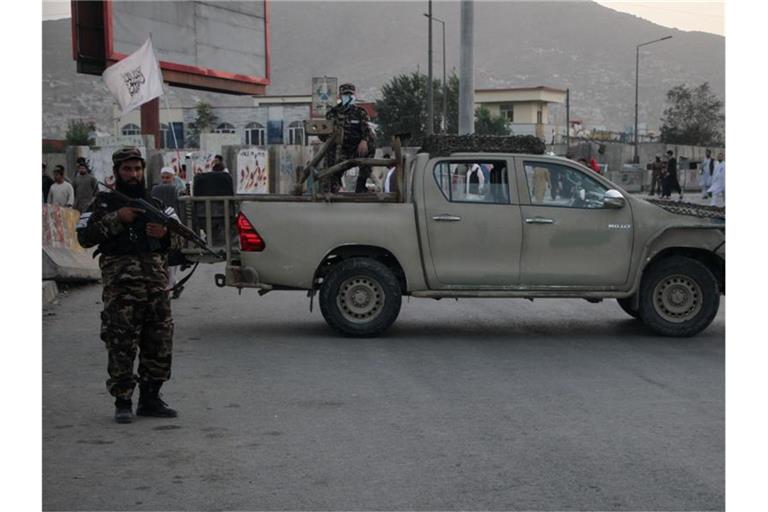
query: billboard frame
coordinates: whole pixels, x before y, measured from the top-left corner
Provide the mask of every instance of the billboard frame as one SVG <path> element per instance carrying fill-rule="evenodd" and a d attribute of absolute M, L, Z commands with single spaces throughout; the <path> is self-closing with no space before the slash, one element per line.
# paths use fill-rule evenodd
<path fill-rule="evenodd" d="M 164 76 L 164 81 L 174 86 L 234 94 L 265 95 L 266 87 L 271 84 L 270 72 L 271 56 L 269 39 L 269 5 L 268 0 L 262 0 L 264 8 L 264 14 L 265 76 L 261 77 L 240 74 L 196 66 L 171 62 L 158 59 Z M 103 32 L 104 70 L 128 55 L 114 50 L 113 35 L 113 0 L 102 0 L 100 3 L 103 10 Z M 72 6 L 72 22 L 73 58 L 79 61 L 78 36 L 78 25 L 76 4 L 80 0 L 71 0 Z"/>

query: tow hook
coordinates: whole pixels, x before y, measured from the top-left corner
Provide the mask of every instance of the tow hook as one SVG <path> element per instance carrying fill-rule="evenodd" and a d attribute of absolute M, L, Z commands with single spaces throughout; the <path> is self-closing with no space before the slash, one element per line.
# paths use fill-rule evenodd
<path fill-rule="evenodd" d="M 225 287 L 226 280 L 226 276 L 223 274 L 215 274 L 214 278 L 216 286 L 221 288 Z"/>

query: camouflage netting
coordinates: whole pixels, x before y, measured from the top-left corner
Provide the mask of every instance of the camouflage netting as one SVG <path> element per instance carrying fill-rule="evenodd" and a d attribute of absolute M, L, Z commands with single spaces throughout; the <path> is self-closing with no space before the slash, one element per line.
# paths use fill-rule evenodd
<path fill-rule="evenodd" d="M 530 135 L 522 136 L 463 135 L 432 135 L 425 138 L 418 152 L 427 152 L 433 156 L 446 156 L 458 152 L 520 153 L 533 154 L 543 154 L 547 148 L 539 138 Z"/>
<path fill-rule="evenodd" d="M 725 207 L 710 206 L 687 202 L 680 202 L 667 200 L 653 199 L 647 199 L 647 201 L 664 209 L 672 213 L 678 214 L 689 215 L 704 218 L 725 219 Z"/>

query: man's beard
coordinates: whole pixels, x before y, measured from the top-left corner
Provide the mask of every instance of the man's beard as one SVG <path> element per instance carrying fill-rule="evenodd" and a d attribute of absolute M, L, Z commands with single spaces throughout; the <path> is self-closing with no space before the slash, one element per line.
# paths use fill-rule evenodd
<path fill-rule="evenodd" d="M 130 184 L 126 182 L 117 173 L 115 176 L 115 189 L 132 198 L 146 198 L 146 191 L 144 179 L 138 180 L 138 183 Z"/>

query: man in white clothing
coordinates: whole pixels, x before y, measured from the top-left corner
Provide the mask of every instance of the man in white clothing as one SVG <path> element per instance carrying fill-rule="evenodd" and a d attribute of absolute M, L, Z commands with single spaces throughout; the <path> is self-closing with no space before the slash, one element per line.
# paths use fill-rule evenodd
<path fill-rule="evenodd" d="M 56 168 L 54 171 L 54 182 L 49 190 L 47 201 L 50 204 L 58 205 L 68 207 L 73 207 L 75 200 L 74 190 L 72 185 L 64 180 L 64 171 L 60 168 Z"/>
<path fill-rule="evenodd" d="M 711 206 L 725 206 L 725 164 L 724 155 L 722 152 L 717 155 L 717 161 L 714 166 L 711 184 L 707 192 L 711 195 Z"/>
<path fill-rule="evenodd" d="M 397 191 L 396 172 L 396 166 L 388 167 L 384 176 L 383 185 L 383 191 L 386 193 L 395 192 Z M 388 153 L 383 156 L 384 159 L 388 159 L 391 157 Z"/>
<path fill-rule="evenodd" d="M 708 189 L 712 183 L 712 177 L 714 173 L 715 160 L 711 157 L 711 150 L 707 149 L 705 153 L 705 158 L 703 159 L 699 173 L 699 183 L 702 193 L 702 198 L 705 199 L 709 196 Z"/>
<path fill-rule="evenodd" d="M 476 164 L 472 164 L 466 175 L 466 194 L 480 194 L 483 188 L 484 188 L 485 178 L 480 165 L 475 163 Z"/>

